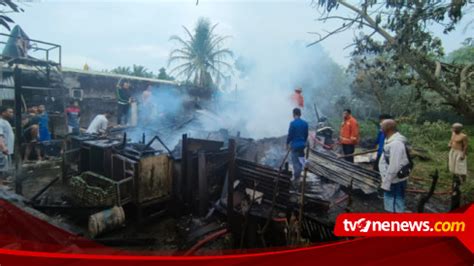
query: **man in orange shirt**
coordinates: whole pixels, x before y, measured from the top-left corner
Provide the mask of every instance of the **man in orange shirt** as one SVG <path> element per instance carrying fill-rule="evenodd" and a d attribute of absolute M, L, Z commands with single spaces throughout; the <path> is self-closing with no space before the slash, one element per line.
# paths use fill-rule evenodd
<path fill-rule="evenodd" d="M 340 142 L 342 145 L 344 155 L 353 154 L 355 150 L 355 146 L 359 141 L 359 126 L 357 121 L 351 114 L 351 109 L 346 109 L 343 113 L 343 121 L 341 125 L 340 134 Z M 346 160 L 353 163 L 354 161 L 354 156 L 350 156 L 345 158 Z"/>
<path fill-rule="evenodd" d="M 292 103 L 293 104 L 295 108 L 303 108 L 304 106 L 304 98 L 302 94 L 302 90 L 300 87 L 296 87 L 298 88 L 295 88 L 295 92 L 294 93 L 291 97 Z"/>

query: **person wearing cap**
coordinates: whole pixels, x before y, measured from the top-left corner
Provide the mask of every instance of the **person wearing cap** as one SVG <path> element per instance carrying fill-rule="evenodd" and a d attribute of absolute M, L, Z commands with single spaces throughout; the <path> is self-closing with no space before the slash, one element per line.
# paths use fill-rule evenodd
<path fill-rule="evenodd" d="M 457 209 L 460 205 L 460 186 L 462 182 L 465 182 L 467 174 L 467 160 L 468 138 L 466 134 L 462 133 L 463 125 L 459 123 L 454 123 L 452 126 L 452 133 L 450 141 L 448 145 L 450 149 L 448 160 L 449 171 L 453 176 L 453 183 L 451 209 Z"/>
<path fill-rule="evenodd" d="M 295 87 L 294 93 L 291 98 L 292 102 L 293 103 L 295 108 L 304 108 L 304 98 L 302 94 L 302 89 L 301 87 L 297 87 L 296 89 Z"/>

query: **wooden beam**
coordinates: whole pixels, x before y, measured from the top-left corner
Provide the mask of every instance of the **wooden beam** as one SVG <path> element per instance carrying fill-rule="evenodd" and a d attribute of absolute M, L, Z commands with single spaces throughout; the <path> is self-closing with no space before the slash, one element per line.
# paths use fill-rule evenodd
<path fill-rule="evenodd" d="M 227 222 L 234 241 L 234 247 L 237 242 L 235 222 L 236 224 L 236 218 L 234 212 L 234 203 L 233 199 L 234 195 L 234 187 L 233 187 L 235 179 L 236 165 L 235 160 L 236 144 L 234 139 L 229 139 L 229 165 L 227 177 L 228 177 L 227 188 Z"/>
<path fill-rule="evenodd" d="M 206 155 L 204 151 L 200 151 L 198 154 L 198 183 L 199 199 L 199 203 L 198 212 L 201 217 L 205 216 L 207 212 L 209 199 L 208 190 L 208 185 L 206 171 Z"/>

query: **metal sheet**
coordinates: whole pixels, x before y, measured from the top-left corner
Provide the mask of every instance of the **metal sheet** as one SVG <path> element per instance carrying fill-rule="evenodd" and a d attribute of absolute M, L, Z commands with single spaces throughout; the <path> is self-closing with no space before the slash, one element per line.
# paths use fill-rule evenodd
<path fill-rule="evenodd" d="M 160 155 L 158 156 L 152 156 L 143 158 L 139 161 L 138 174 L 137 179 L 135 183 L 137 187 L 137 202 L 142 203 L 148 201 L 157 200 L 167 198 L 171 195 L 172 187 L 172 162 L 167 155 Z"/>

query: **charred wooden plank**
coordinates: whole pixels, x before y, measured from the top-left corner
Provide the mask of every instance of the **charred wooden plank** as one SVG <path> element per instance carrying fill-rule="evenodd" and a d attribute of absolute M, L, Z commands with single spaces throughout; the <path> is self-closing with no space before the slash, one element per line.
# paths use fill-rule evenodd
<path fill-rule="evenodd" d="M 369 194 L 377 191 L 380 185 L 380 178 L 378 173 L 361 167 L 346 161 L 337 159 L 337 158 L 328 154 L 314 150 L 311 150 L 308 162 L 308 169 L 315 174 L 326 178 L 348 188 L 352 182 L 354 188 L 362 190 L 364 193 Z"/>

